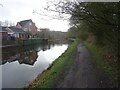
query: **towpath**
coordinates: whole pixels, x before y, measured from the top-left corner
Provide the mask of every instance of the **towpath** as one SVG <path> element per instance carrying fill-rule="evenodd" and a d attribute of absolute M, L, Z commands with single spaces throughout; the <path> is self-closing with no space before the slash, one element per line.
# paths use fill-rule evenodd
<path fill-rule="evenodd" d="M 108 78 L 106 74 L 103 73 L 103 71 L 99 70 L 96 66 L 92 59 L 91 55 L 90 54 L 83 44 L 79 44 L 77 48 L 77 54 L 75 60 L 68 73 L 65 77 L 63 81 L 56 87 L 59 88 L 110 88 L 112 87 L 112 83 L 109 78 Z"/>

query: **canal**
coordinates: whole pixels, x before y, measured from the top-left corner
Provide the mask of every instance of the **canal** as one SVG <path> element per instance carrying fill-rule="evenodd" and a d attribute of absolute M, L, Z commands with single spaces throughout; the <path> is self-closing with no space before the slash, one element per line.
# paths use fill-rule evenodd
<path fill-rule="evenodd" d="M 43 70 L 47 69 L 52 62 L 56 59 L 67 49 L 68 45 L 69 44 L 56 44 L 52 45 L 44 45 L 30 46 L 20 47 L 10 48 L 6 48 L 2 50 L 2 58 L 0 68 L 2 68 L 2 88 L 22 88 L 25 84 L 29 83 L 36 78 L 38 74 L 42 73 Z"/>

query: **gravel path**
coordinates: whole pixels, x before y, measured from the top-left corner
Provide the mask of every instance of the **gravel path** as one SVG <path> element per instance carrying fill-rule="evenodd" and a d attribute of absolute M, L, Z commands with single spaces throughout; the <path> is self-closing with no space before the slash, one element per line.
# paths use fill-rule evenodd
<path fill-rule="evenodd" d="M 111 88 L 112 86 L 112 84 L 106 75 L 100 70 L 96 68 L 95 64 L 94 64 L 92 59 L 88 51 L 84 46 L 85 45 L 79 44 L 77 48 L 77 54 L 74 62 L 72 66 L 71 67 L 70 71 L 68 73 L 65 77 L 63 81 L 56 87 L 59 88 Z"/>

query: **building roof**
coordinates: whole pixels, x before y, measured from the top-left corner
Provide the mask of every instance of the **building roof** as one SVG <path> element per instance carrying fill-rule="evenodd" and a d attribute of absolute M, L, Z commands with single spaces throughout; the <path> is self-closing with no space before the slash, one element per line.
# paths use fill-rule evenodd
<path fill-rule="evenodd" d="M 25 33 L 25 31 L 21 29 L 14 27 L 16 26 L 7 27 L 13 31 L 13 32 L 24 33 Z"/>
<path fill-rule="evenodd" d="M 26 25 L 26 23 L 31 22 L 33 21 L 30 19 L 28 20 L 24 20 L 19 22 L 19 23 L 22 27 Z"/>

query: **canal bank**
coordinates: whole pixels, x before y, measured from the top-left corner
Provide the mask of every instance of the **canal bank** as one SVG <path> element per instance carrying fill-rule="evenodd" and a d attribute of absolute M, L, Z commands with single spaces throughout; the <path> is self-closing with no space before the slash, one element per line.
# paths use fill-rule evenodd
<path fill-rule="evenodd" d="M 41 73 L 43 74 L 38 75 L 37 78 L 30 83 L 23 88 L 52 88 L 56 87 L 57 84 L 61 82 L 64 78 L 64 77 L 68 72 L 70 68 L 71 64 L 72 64 L 75 57 L 77 47 L 77 43 L 76 41 L 74 42 L 73 43 L 69 45 L 68 49 L 57 59 L 45 70 Z"/>
<path fill-rule="evenodd" d="M 35 44 L 48 43 L 48 39 L 40 38 L 36 38 L 38 39 L 29 39 L 17 41 L 19 42 L 17 43 L 21 46 L 31 45 Z"/>
<path fill-rule="evenodd" d="M 43 44 L 48 43 L 48 39 L 44 38 L 35 38 L 31 39 L 27 39 L 19 40 L 5 41 L 2 41 L 2 46 L 0 46 L 0 48 L 12 47 L 21 46 L 33 45 L 38 44 Z"/>

